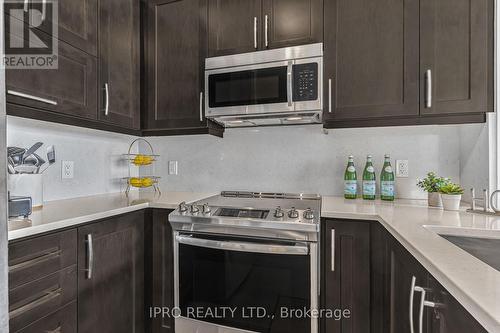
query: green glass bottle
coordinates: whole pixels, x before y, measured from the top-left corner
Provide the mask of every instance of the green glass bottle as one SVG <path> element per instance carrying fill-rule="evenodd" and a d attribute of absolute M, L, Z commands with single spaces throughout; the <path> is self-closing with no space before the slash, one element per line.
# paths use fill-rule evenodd
<path fill-rule="evenodd" d="M 357 197 L 357 175 L 356 170 L 354 164 L 354 158 L 352 155 L 348 157 L 348 163 L 345 171 L 344 178 L 344 198 L 347 199 L 356 199 Z"/>
<path fill-rule="evenodd" d="M 363 199 L 368 200 L 375 200 L 376 196 L 376 177 L 375 172 L 372 161 L 372 156 L 368 154 L 366 165 L 363 174 L 362 188 L 363 192 Z"/>
<path fill-rule="evenodd" d="M 386 154 L 384 159 L 384 163 L 383 168 L 381 173 L 380 184 L 381 188 L 380 191 L 381 199 L 388 201 L 394 201 L 395 197 L 395 179 L 393 170 L 391 164 L 390 159 L 390 155 Z"/>

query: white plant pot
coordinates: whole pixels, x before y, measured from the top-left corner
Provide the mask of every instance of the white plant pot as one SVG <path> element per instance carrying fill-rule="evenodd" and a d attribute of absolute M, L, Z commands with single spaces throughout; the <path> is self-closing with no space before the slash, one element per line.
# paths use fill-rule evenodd
<path fill-rule="evenodd" d="M 442 201 L 440 193 L 436 192 L 428 192 L 428 205 L 431 207 L 442 207 Z"/>
<path fill-rule="evenodd" d="M 460 208 L 460 204 L 462 196 L 463 195 L 457 195 L 441 194 L 442 201 L 444 209 L 450 211 L 458 211 Z"/>

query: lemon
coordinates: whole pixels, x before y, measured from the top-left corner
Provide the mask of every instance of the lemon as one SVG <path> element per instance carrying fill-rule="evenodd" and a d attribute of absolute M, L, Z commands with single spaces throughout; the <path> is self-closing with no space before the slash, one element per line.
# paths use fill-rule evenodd
<path fill-rule="evenodd" d="M 149 187 L 153 185 L 153 179 L 149 177 L 146 177 L 142 179 L 142 186 L 145 187 Z"/>
<path fill-rule="evenodd" d="M 136 155 L 133 161 L 134 164 L 139 166 L 142 165 L 148 165 L 152 163 L 153 159 L 151 156 L 141 155 Z"/>
<path fill-rule="evenodd" d="M 143 187 L 141 178 L 134 177 L 129 179 L 129 183 L 131 186 L 138 187 Z"/>

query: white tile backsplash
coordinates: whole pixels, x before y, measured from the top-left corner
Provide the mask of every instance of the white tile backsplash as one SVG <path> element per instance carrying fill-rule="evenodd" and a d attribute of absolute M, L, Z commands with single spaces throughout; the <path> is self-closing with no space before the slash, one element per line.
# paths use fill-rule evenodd
<path fill-rule="evenodd" d="M 232 129 L 226 131 L 223 139 L 205 135 L 148 138 L 160 156 L 156 170 L 162 176 L 161 185 L 162 189 L 168 191 L 196 191 L 243 190 L 290 192 L 309 192 L 327 195 L 341 195 L 343 191 L 343 175 L 348 154 L 354 154 L 359 177 L 360 179 L 367 154 L 373 154 L 377 174 L 382 166 L 384 154 L 389 153 L 393 162 L 397 159 L 409 159 L 409 178 L 397 178 L 397 191 L 400 198 L 426 198 L 425 194 L 419 191 L 416 186 L 417 179 L 422 177 L 431 170 L 460 182 L 460 126 L 421 126 L 345 129 L 332 129 L 325 135 L 320 125 L 302 126 Z M 168 161 L 178 161 L 178 175 L 168 175 Z M 466 125 L 478 129 L 481 125 Z"/>
<path fill-rule="evenodd" d="M 54 144 L 56 153 L 56 163 L 49 168 L 44 174 L 44 200 L 49 201 L 98 194 L 120 192 L 124 186 L 121 178 L 128 175 L 128 166 L 120 155 L 126 153 L 130 144 L 136 137 L 132 136 L 39 121 L 14 117 L 7 117 L 7 145 L 12 146 L 28 147 L 38 141 L 44 142 L 44 146 L 37 152 L 42 158 L 46 159 L 46 147 Z M 62 179 L 61 166 L 61 160 L 74 161 L 74 179 Z"/>

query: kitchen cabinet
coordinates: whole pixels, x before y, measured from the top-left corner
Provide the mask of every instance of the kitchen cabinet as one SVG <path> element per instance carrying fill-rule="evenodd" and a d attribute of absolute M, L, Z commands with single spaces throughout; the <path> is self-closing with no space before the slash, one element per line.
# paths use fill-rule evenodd
<path fill-rule="evenodd" d="M 430 115 L 476 113 L 493 111 L 493 6 L 493 1 L 487 0 L 420 0 L 421 22 L 420 27 L 420 88 L 421 92 L 420 101 L 420 110 L 422 115 Z"/>
<path fill-rule="evenodd" d="M 393 0 L 372 1 L 362 0 L 332 0 L 324 3 L 324 124 L 326 128 L 484 122 L 486 112 L 493 111 L 493 61 L 493 35 L 492 1 L 448 0 L 397 1 Z"/>
<path fill-rule="evenodd" d="M 417 116 L 419 112 L 418 105 L 418 35 L 419 24 L 418 1 L 408 0 L 399 1 L 391 0 L 372 1 L 366 0 L 334 0 L 325 2 L 324 19 L 324 121 L 341 120 L 354 120 L 393 116 Z"/>
<path fill-rule="evenodd" d="M 99 91 L 98 115 L 100 120 L 125 128 L 140 129 L 140 123 L 140 5 L 139 0 L 99 0 Z"/>
<path fill-rule="evenodd" d="M 416 291 L 414 287 L 428 288 L 428 273 L 418 262 L 415 258 L 404 249 L 395 239 L 391 239 L 389 255 L 390 266 L 389 268 L 390 298 L 390 328 L 389 332 L 393 333 L 418 331 L 424 333 L 431 333 L 428 320 L 430 315 L 426 309 L 422 318 L 422 322 L 419 321 L 419 312 L 421 300 L 421 292 Z M 413 322 L 413 329 L 409 328 Z"/>
<path fill-rule="evenodd" d="M 144 328 L 144 211 L 137 211 L 78 228 L 78 333 L 93 333 L 98 331 L 110 333 L 142 332 Z"/>
<path fill-rule="evenodd" d="M 146 249 L 146 282 L 146 308 L 155 307 L 174 309 L 174 281 L 173 234 L 171 226 L 168 220 L 168 216 L 171 210 L 155 209 L 151 209 L 146 212 L 146 237 L 150 240 Z M 146 325 L 148 327 L 145 332 L 162 333 L 174 333 L 174 318 L 171 316 L 158 316 L 150 319 Z"/>
<path fill-rule="evenodd" d="M 6 84 L 7 114 L 22 115 L 44 120 L 47 114 L 56 114 L 90 120 L 95 120 L 97 116 L 97 63 L 96 58 L 64 42 L 59 41 L 58 56 L 58 69 L 6 69 Z M 40 32 L 41 39 L 46 40 L 53 37 Z M 20 109 L 24 108 L 24 114 Z"/>
<path fill-rule="evenodd" d="M 430 278 L 429 288 L 431 292 L 431 300 L 437 304 L 436 308 L 429 310 L 432 324 L 432 333 L 488 333 L 475 319 L 471 314 L 467 312 L 459 302 L 442 286 L 432 277 Z"/>
<path fill-rule="evenodd" d="M 336 220 L 327 220 L 322 224 L 323 240 L 323 284 L 322 308 L 329 309 L 349 309 L 351 318 L 343 318 L 342 320 L 324 319 L 323 325 L 323 332 L 344 332 L 361 333 L 370 332 L 371 277 L 370 264 L 370 222 Z"/>
<path fill-rule="evenodd" d="M 98 14 L 98 0 L 61 0 L 57 2 L 58 13 L 57 17 L 58 39 L 59 39 L 93 56 L 97 56 L 97 32 L 98 26 L 97 22 Z M 30 7 L 43 12 L 43 3 L 38 1 L 30 1 Z M 47 33 L 51 33 L 48 29 L 48 25 L 42 25 L 38 28 Z"/>
<path fill-rule="evenodd" d="M 322 42 L 322 14 L 323 0 L 208 0 L 208 53 L 210 57 L 249 52 L 260 50 L 285 47 L 318 42 Z"/>
<path fill-rule="evenodd" d="M 204 62 L 206 54 L 206 34 L 207 4 L 206 0 L 155 0 L 146 2 L 145 13 L 146 17 L 145 58 L 144 70 L 146 75 L 143 87 L 144 104 L 143 125 L 143 135 L 157 135 L 201 133 L 209 133 L 221 136 L 224 129 L 205 118 L 204 109 Z"/>

